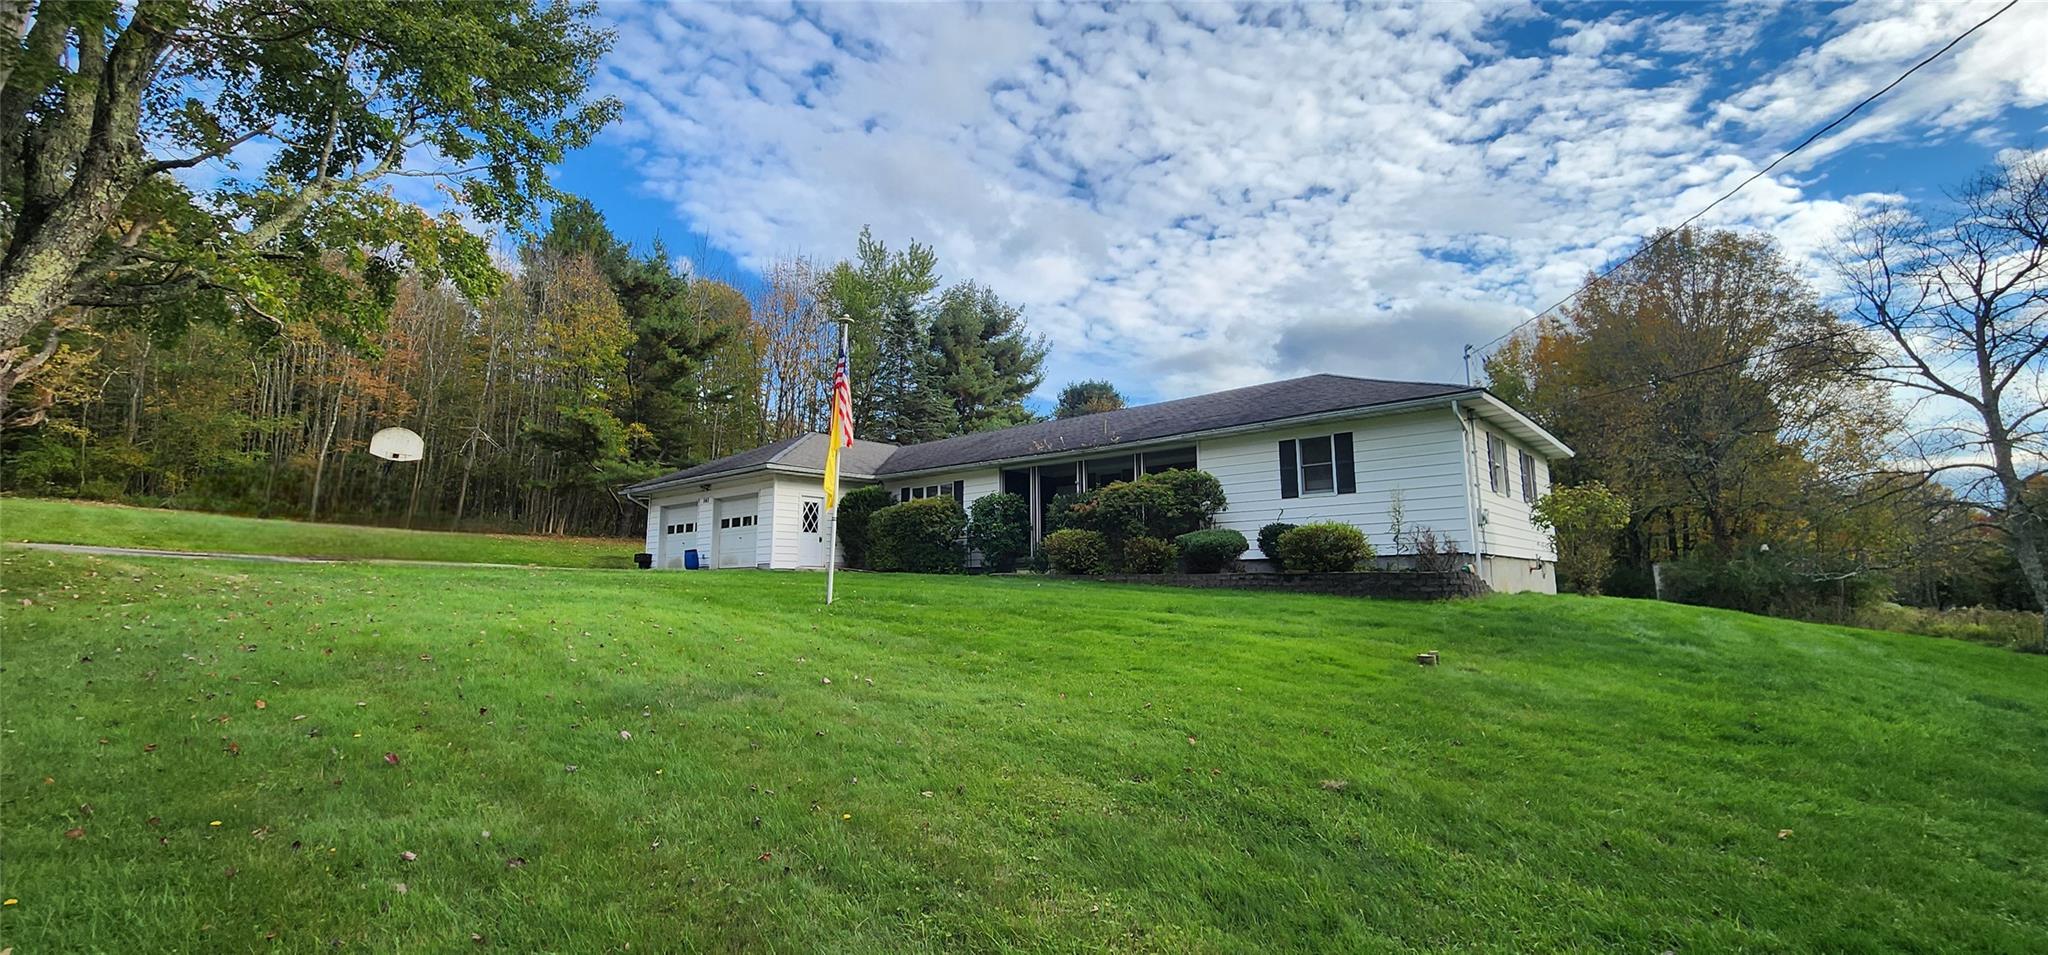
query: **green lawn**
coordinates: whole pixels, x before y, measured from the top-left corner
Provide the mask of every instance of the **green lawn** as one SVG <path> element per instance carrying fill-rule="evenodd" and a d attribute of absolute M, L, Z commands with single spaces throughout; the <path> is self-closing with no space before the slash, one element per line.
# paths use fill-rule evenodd
<path fill-rule="evenodd" d="M 84 502 L 0 496 L 0 536 L 6 540 L 236 553 L 271 554 L 352 559 L 387 559 L 521 564 L 562 567 L 629 568 L 634 554 L 645 546 L 641 540 L 408 531 L 397 529 L 252 518 Z"/>
<path fill-rule="evenodd" d="M 1853 631 L 1649 602 L 1522 596 L 1433 605 L 1005 579 L 842 575 L 840 605 L 823 610 L 818 575 L 260 564 L 95 558 L 0 551 L 0 896 L 0 947 L 20 951 L 470 951 L 623 951 L 883 952 L 994 949 L 1049 951 L 2048 951 L 2048 660 L 1947 640 Z M 1444 653 L 1435 669 L 1411 661 L 1424 648 Z"/>

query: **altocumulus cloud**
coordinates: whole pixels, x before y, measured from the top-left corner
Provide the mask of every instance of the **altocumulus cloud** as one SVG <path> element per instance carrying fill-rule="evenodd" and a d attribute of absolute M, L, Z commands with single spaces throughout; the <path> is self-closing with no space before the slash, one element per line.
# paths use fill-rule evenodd
<path fill-rule="evenodd" d="M 1700 208 L 1801 136 L 1995 8 L 1996 4 L 1662 7 L 1585 19 L 1519 3 L 1432 4 L 1415 8 L 934 5 L 719 6 L 630 4 L 605 7 L 622 32 L 601 83 L 629 107 L 614 141 L 624 145 L 649 191 L 750 266 L 792 251 L 837 258 L 865 223 L 886 239 L 931 242 L 952 276 L 978 278 L 1021 304 L 1055 347 L 1051 381 L 1104 374 L 1146 397 L 1170 396 L 1311 371 L 1455 380 L 1461 343 L 1492 336 L 1552 300 L 1646 232 Z M 2048 9 L 2022 5 L 1815 151 L 1813 163 L 1861 144 L 1952 136 L 1981 150 L 2028 143 L 2017 117 L 2048 103 L 2048 72 L 2030 68 L 2030 53 L 2048 45 Z M 1724 204 L 1708 223 L 1772 229 L 1799 258 L 1816 254 L 1847 216 L 1895 183 L 1844 176 L 1803 160 Z"/>

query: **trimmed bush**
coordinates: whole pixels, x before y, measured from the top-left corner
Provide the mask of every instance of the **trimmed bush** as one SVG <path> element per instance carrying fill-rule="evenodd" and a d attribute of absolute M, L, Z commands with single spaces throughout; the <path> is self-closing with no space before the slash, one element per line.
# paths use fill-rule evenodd
<path fill-rule="evenodd" d="M 1282 522 L 1274 522 L 1266 525 L 1259 530 L 1257 537 L 1259 547 L 1266 558 L 1274 563 L 1276 569 L 1285 570 L 1284 562 L 1279 553 L 1279 540 L 1287 531 L 1295 529 L 1298 525 Z"/>
<path fill-rule="evenodd" d="M 1077 496 L 1061 495 L 1053 499 L 1048 526 L 1058 529 L 1074 528 L 1098 531 L 1106 536 L 1113 554 L 1120 554 L 1128 541 L 1142 536 L 1169 541 L 1183 534 L 1207 527 L 1226 502 L 1219 482 L 1207 472 L 1177 469 L 1119 482 Z"/>
<path fill-rule="evenodd" d="M 1103 573 L 1107 567 L 1109 549 L 1106 537 L 1098 531 L 1070 528 L 1047 535 L 1041 543 L 1041 551 L 1045 556 L 1052 571 L 1062 574 L 1091 575 Z"/>
<path fill-rule="evenodd" d="M 881 486 L 864 486 L 844 493 L 838 502 L 836 514 L 838 540 L 847 567 L 864 568 L 869 566 L 871 535 L 871 519 L 874 513 L 891 505 L 895 499 Z"/>
<path fill-rule="evenodd" d="M 970 506 L 967 533 L 969 548 L 981 552 L 984 569 L 1000 572 L 1009 572 L 1015 569 L 1018 560 L 1029 552 L 1030 524 L 1029 502 L 1024 496 L 1006 493 L 996 493 L 980 497 Z"/>
<path fill-rule="evenodd" d="M 1249 543 L 1242 533 L 1227 529 L 1211 529 L 1191 532 L 1179 536 L 1176 541 L 1188 572 L 1207 574 L 1220 572 L 1248 549 Z"/>
<path fill-rule="evenodd" d="M 1072 521 L 1075 508 L 1092 496 L 1088 494 L 1065 493 L 1052 496 L 1048 502 L 1044 530 L 1047 535 L 1061 530 L 1077 527 Z"/>
<path fill-rule="evenodd" d="M 1157 574 L 1170 572 L 1179 560 L 1179 550 L 1173 543 L 1155 537 L 1137 537 L 1125 542 L 1119 561 L 1121 572 L 1135 574 Z"/>
<path fill-rule="evenodd" d="M 1190 469 L 1173 469 L 1139 478 L 1139 482 L 1156 484 L 1167 489 L 1169 499 L 1165 509 L 1149 522 L 1148 529 L 1153 535 L 1170 540 L 1183 534 L 1207 528 L 1215 516 L 1228 505 L 1219 480 L 1206 471 Z"/>
<path fill-rule="evenodd" d="M 870 519 L 870 567 L 879 571 L 943 574 L 961 573 L 964 569 L 965 552 L 960 540 L 967 519 L 957 501 L 949 497 L 932 497 L 894 504 L 875 512 Z"/>
<path fill-rule="evenodd" d="M 1323 573 L 1356 571 L 1374 555 L 1374 550 L 1363 533 L 1351 525 L 1335 522 L 1315 522 L 1296 527 L 1281 534 L 1277 543 L 1285 569 L 1293 573 Z"/>

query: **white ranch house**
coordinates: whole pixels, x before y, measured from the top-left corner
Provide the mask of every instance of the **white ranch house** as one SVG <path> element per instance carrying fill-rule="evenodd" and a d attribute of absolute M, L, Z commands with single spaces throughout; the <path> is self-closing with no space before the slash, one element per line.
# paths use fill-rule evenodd
<path fill-rule="evenodd" d="M 1216 524 L 1240 531 L 1254 544 L 1244 559 L 1258 568 L 1257 531 L 1269 522 L 1343 521 L 1365 532 L 1381 556 L 1395 554 L 1389 511 L 1398 495 L 1406 521 L 1453 540 L 1494 590 L 1555 592 L 1554 550 L 1531 520 L 1531 504 L 1550 487 L 1550 462 L 1573 455 L 1561 441 L 1486 390 L 1469 386 L 1316 375 L 1136 407 L 905 446 L 858 440 L 842 457 L 843 488 L 879 483 L 900 500 L 947 495 L 966 503 L 1004 490 L 1030 499 L 1036 540 L 1053 496 L 1173 468 L 1200 468 L 1219 479 L 1229 503 Z M 633 485 L 624 493 L 647 507 L 646 546 L 657 568 L 682 568 L 691 549 L 705 568 L 824 568 L 831 515 L 824 512 L 821 480 L 827 438 L 813 432 Z"/>

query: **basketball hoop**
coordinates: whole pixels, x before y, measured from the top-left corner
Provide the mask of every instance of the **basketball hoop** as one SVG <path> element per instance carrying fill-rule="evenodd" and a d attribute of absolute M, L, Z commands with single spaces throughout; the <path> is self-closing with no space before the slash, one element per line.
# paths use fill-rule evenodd
<path fill-rule="evenodd" d="M 417 461 L 423 458 L 424 443 L 420 435 L 406 428 L 394 427 L 378 431 L 371 438 L 368 451 L 371 455 L 390 461 Z"/>

